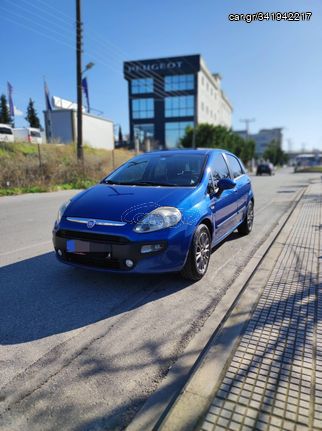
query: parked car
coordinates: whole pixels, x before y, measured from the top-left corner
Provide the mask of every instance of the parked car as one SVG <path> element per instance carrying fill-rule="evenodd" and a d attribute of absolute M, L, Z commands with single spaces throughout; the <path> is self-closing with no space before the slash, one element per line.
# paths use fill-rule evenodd
<path fill-rule="evenodd" d="M 13 129 L 14 137 L 15 135 L 15 140 L 20 141 L 24 141 L 37 144 L 42 144 L 43 142 L 40 129 L 28 127 L 29 128 L 17 128 Z"/>
<path fill-rule="evenodd" d="M 109 271 L 131 273 L 156 273 L 180 271 L 185 278 L 197 280 L 204 276 L 208 267 L 212 248 L 222 241 L 236 229 L 243 235 L 249 234 L 252 229 L 254 214 L 254 198 L 250 178 L 246 175 L 244 166 L 236 156 L 223 150 L 172 150 L 146 153 L 128 161 L 105 178 L 98 184 L 78 194 L 60 207 L 53 231 L 53 242 L 57 257 L 61 262 L 73 265 Z"/>
<path fill-rule="evenodd" d="M 262 163 L 257 166 L 256 176 L 262 176 L 260 175 L 265 174 L 272 175 L 274 172 L 274 168 L 272 164 L 268 163 Z"/>
<path fill-rule="evenodd" d="M 0 123 L 0 142 L 14 142 L 14 137 L 12 127 L 6 124 L 4 124 Z"/>

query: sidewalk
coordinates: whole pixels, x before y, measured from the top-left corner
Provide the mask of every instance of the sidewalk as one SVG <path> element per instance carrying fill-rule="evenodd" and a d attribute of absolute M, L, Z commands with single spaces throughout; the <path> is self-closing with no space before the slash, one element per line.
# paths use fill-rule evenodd
<path fill-rule="evenodd" d="M 264 263 L 242 296 L 252 293 L 255 305 L 250 315 L 237 305 L 234 314 L 240 318 L 243 313 L 240 333 L 231 355 L 217 381 L 212 377 L 216 375 L 215 369 L 220 362 L 216 348 L 227 349 L 229 334 L 235 332 L 230 329 L 238 326 L 233 316 L 228 319 L 200 367 L 203 371 L 197 370 L 185 390 L 195 400 L 207 398 L 210 406 L 197 427 L 189 420 L 184 428 L 177 426 L 171 429 L 196 429 L 200 431 L 208 431 L 295 430 L 322 430 L 322 277 L 319 273 L 319 262 L 322 257 L 321 245 L 322 223 L 322 186 L 320 182 L 309 186 L 287 224 L 270 251 L 271 255 L 264 258 Z M 180 400 L 174 412 L 177 421 L 169 419 L 164 422 L 162 430 L 169 430 L 173 423 L 183 422 L 183 412 L 189 417 L 189 408 L 198 410 L 195 402 L 180 409 Z M 212 379 L 212 397 L 202 394 L 201 381 L 205 386 L 205 376 L 198 381 L 198 374 L 203 374 Z M 199 409 L 199 417 L 203 411 Z"/>

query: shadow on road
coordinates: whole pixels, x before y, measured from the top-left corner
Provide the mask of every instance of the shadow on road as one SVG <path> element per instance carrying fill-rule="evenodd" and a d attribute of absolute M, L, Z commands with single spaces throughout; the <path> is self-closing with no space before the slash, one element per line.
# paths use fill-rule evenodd
<path fill-rule="evenodd" d="M 23 343 L 60 333 L 67 332 L 127 311 L 132 308 L 138 295 L 146 292 L 146 301 L 149 301 L 149 293 L 157 287 L 157 291 L 163 296 L 170 295 L 179 290 L 187 287 L 190 283 L 172 275 L 129 276 L 84 270 L 63 265 L 56 261 L 54 253 L 49 253 L 0 268 L 1 289 L 0 318 L 0 345 Z"/>

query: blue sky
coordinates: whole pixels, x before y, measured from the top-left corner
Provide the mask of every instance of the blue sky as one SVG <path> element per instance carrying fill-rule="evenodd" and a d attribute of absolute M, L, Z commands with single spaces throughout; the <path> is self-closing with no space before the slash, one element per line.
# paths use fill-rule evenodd
<path fill-rule="evenodd" d="M 261 128 L 284 127 L 284 149 L 322 148 L 322 0 L 224 0 L 82 0 L 82 17 L 84 24 L 84 64 L 90 61 L 95 62 L 95 67 L 88 72 L 91 105 L 116 123 L 120 123 L 124 132 L 128 131 L 127 85 L 122 73 L 122 61 L 177 55 L 201 53 L 210 69 L 221 74 L 223 78 L 222 86 L 234 106 L 233 129 L 243 129 L 242 118 L 255 118 L 257 122 L 251 123 L 251 132 Z M 0 28 L 1 46 L 0 92 L 6 92 L 6 81 L 10 81 L 14 88 L 14 103 L 18 109 L 25 111 L 29 96 L 34 99 L 42 122 L 42 111 L 45 106 L 43 91 L 43 77 L 46 77 L 50 93 L 71 100 L 76 100 L 75 75 L 75 0 L 0 0 L 1 24 Z M 260 22 L 248 24 L 228 21 L 228 13 L 250 13 L 258 11 L 312 11 L 313 15 L 310 22 Z M 16 125 L 21 126 L 26 123 L 21 116 L 16 118 Z"/>

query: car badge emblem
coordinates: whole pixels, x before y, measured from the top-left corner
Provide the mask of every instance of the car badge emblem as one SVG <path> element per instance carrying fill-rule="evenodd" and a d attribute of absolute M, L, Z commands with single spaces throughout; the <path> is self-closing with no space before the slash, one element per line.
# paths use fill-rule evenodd
<path fill-rule="evenodd" d="M 96 222 L 96 220 L 89 220 L 87 223 L 87 228 L 91 229 L 92 228 L 95 226 Z"/>

